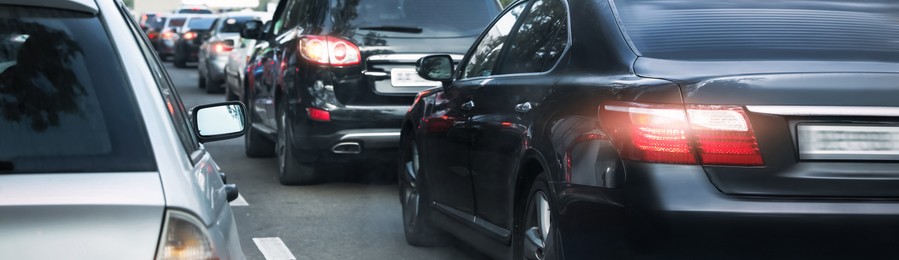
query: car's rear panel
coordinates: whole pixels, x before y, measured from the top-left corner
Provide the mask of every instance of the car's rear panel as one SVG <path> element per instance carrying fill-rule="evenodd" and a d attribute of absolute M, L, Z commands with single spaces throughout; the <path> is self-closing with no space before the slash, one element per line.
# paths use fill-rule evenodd
<path fill-rule="evenodd" d="M 87 173 L 0 175 L 0 259 L 152 259 L 156 252 L 163 221 L 165 200 L 158 172 L 137 173 Z"/>

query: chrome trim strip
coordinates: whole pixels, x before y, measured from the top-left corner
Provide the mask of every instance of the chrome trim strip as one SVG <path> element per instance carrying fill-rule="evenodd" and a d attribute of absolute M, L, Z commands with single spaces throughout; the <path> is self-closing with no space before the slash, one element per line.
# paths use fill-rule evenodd
<path fill-rule="evenodd" d="M 788 116 L 871 116 L 894 117 L 899 117 L 899 107 L 872 107 L 850 106 L 745 106 L 749 111 L 757 113 Z"/>
<path fill-rule="evenodd" d="M 420 58 L 434 54 L 381 54 L 379 55 L 374 55 L 370 56 L 367 60 L 371 62 L 401 63 L 416 63 Z M 463 59 L 464 55 L 454 54 L 449 54 L 455 62 L 459 62 Z"/>
<path fill-rule="evenodd" d="M 344 135 L 344 136 L 340 138 L 340 140 L 357 139 L 363 139 L 377 137 L 400 137 L 401 133 L 399 132 L 387 132 L 383 133 L 357 133 Z"/>

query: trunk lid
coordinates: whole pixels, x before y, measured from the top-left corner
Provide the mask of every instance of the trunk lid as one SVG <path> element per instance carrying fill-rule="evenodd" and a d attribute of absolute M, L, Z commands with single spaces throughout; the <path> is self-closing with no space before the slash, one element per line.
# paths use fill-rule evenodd
<path fill-rule="evenodd" d="M 123 173 L 73 174 L 26 174 L 0 175 L 0 259 L 149 259 L 155 255 L 162 226 L 165 201 L 158 173 L 153 172 L 137 173 Z"/>
<path fill-rule="evenodd" d="M 899 152 L 899 128 L 899 65 L 892 63 L 868 62 L 778 62 L 774 61 L 708 62 L 677 61 L 640 58 L 635 65 L 635 71 L 639 76 L 668 79 L 680 84 L 685 104 L 738 105 L 746 109 L 766 165 L 759 167 L 703 166 L 713 184 L 724 193 L 736 195 L 771 196 L 888 198 L 899 197 L 899 156 L 890 153 Z"/>

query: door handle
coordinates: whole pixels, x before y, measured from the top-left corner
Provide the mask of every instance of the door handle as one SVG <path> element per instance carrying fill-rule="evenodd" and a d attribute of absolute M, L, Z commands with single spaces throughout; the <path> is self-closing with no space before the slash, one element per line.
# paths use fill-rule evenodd
<path fill-rule="evenodd" d="M 529 102 L 525 102 L 523 103 L 522 103 L 515 105 L 515 111 L 521 113 L 526 113 L 533 109 L 533 104 Z"/>
<path fill-rule="evenodd" d="M 461 107 L 464 110 L 471 110 L 475 108 L 475 103 L 473 101 L 469 101 L 462 104 Z"/>

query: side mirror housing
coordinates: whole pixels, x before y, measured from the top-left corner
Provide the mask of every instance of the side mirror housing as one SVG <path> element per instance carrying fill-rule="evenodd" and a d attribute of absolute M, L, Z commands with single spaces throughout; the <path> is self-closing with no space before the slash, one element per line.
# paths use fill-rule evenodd
<path fill-rule="evenodd" d="M 246 112 L 245 106 L 240 102 L 234 101 L 197 106 L 191 110 L 192 117 L 191 120 L 194 128 L 195 134 L 201 143 L 236 138 L 242 136 L 247 132 L 248 128 Z"/>
<path fill-rule="evenodd" d="M 418 75 L 424 79 L 434 81 L 438 81 L 442 82 L 444 87 L 445 87 L 452 83 L 453 79 L 454 66 L 452 57 L 449 55 L 429 55 L 431 56 L 426 56 L 418 60 L 416 68 Z"/>
<path fill-rule="evenodd" d="M 263 27 L 264 27 L 262 22 L 258 20 L 251 20 L 253 21 L 248 21 L 243 24 L 243 27 L 240 32 L 240 36 L 244 38 L 258 40 L 262 38 L 263 32 Z"/>

